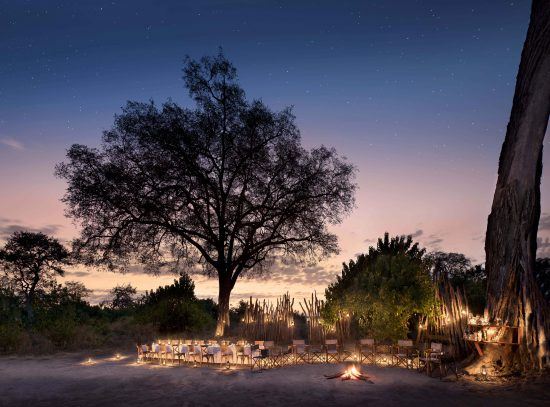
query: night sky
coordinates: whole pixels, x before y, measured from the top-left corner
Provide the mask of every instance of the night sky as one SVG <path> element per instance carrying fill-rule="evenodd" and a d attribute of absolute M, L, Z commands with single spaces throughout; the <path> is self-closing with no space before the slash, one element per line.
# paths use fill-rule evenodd
<path fill-rule="evenodd" d="M 293 104 L 305 146 L 329 145 L 348 157 L 359 168 L 357 209 L 336 229 L 343 253 L 319 265 L 303 269 L 290 267 L 276 270 L 266 285 L 251 280 L 238 283 L 232 300 L 252 294 L 265 298 L 289 290 L 296 296 L 323 289 L 340 269 L 340 263 L 367 249 L 386 230 L 393 234 L 413 234 L 428 250 L 461 251 L 479 263 L 484 261 L 483 239 L 495 185 L 498 157 L 510 112 L 517 70 L 529 19 L 530 1 L 192 1 L 132 1 L 0 1 L 0 240 L 19 228 L 45 231 L 65 241 L 75 236 L 75 228 L 64 217 L 60 200 L 65 184 L 53 176 L 53 168 L 72 143 L 95 145 L 127 100 L 171 100 L 192 107 L 182 80 L 183 58 L 215 54 L 220 46 L 237 67 L 240 80 L 249 98 L 260 98 L 275 110 Z M 130 281 L 142 291 L 170 281 L 172 276 L 157 277 L 114 274 L 81 269 L 70 272 L 66 279 L 80 279 L 95 290 L 96 300 L 117 283 Z M 543 176 L 539 255 L 550 256 L 550 188 L 544 185 L 548 167 Z M 218 283 L 196 277 L 198 295 L 215 296 Z"/>

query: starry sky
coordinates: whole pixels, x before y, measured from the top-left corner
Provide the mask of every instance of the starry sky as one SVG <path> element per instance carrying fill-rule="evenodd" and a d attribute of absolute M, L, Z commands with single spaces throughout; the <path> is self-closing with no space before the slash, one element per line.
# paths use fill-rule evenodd
<path fill-rule="evenodd" d="M 0 0 L 0 221 L 0 240 L 19 229 L 41 230 L 68 242 L 78 231 L 65 217 L 60 199 L 66 185 L 52 174 L 54 165 L 64 159 L 65 150 L 73 143 L 98 145 L 102 131 L 109 128 L 126 100 L 171 100 L 192 107 L 181 77 L 185 54 L 195 58 L 216 53 L 219 46 L 238 69 L 240 81 L 249 98 L 260 98 L 275 110 L 292 104 L 305 146 L 332 145 L 358 167 L 357 209 L 342 224 L 332 229 L 339 235 L 341 254 L 311 267 L 278 266 L 266 281 L 239 281 L 233 292 L 232 301 L 251 295 L 269 298 L 287 291 L 298 297 L 322 290 L 340 269 L 340 264 L 363 251 L 387 230 L 392 234 L 410 234 L 429 250 L 459 251 L 479 263 L 484 261 L 484 234 L 496 179 L 498 156 L 509 116 L 518 65 L 529 18 L 530 1 L 469 0 L 289 1 L 220 0 L 198 1 L 22 1 Z M 80 280 L 93 289 L 96 302 L 114 285 L 131 281 L 141 291 L 172 281 L 173 276 L 122 275 L 81 268 L 69 271 L 67 280 Z M 550 160 L 546 154 L 543 176 L 539 255 L 550 256 L 550 189 L 545 184 Z M 216 296 L 217 282 L 196 275 L 196 291 L 201 297 Z"/>

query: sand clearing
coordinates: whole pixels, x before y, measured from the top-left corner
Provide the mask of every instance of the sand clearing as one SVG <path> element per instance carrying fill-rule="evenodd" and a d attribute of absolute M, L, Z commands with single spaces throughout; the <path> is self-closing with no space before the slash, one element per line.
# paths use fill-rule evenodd
<path fill-rule="evenodd" d="M 452 405 L 460 406 L 489 405 L 509 406 L 518 405 L 545 405 L 550 399 L 550 387 L 541 382 L 503 388 L 492 385 L 474 383 L 462 380 L 458 382 L 445 382 L 405 369 L 364 366 L 362 371 L 372 377 L 374 384 L 357 381 L 326 380 L 322 375 L 334 373 L 342 367 L 337 365 L 306 365 L 292 366 L 255 373 L 242 369 L 227 371 L 211 367 L 194 368 L 136 364 L 133 356 L 125 356 L 120 360 L 108 357 L 95 357 L 91 365 L 82 364 L 86 357 L 82 355 L 59 355 L 45 358 L 0 358 L 0 406 L 212 406 L 402 406 L 419 406 L 430 407 Z"/>

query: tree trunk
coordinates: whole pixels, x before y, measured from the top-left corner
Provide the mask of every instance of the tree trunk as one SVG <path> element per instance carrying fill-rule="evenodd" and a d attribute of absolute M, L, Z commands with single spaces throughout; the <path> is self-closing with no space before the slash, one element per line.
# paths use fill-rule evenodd
<path fill-rule="evenodd" d="M 490 318 L 494 321 L 500 318 L 504 324 L 519 327 L 520 346 L 516 347 L 506 347 L 507 351 L 486 349 L 503 358 L 507 369 L 539 369 L 548 363 L 549 312 L 535 279 L 534 271 L 537 245 L 537 233 L 540 214 L 540 182 L 542 170 L 542 148 L 550 111 L 550 2 L 546 0 L 533 0 L 530 23 L 521 58 L 511 114 L 499 161 L 498 178 L 491 213 L 488 219 L 485 247 L 488 282 L 488 309 Z"/>
<path fill-rule="evenodd" d="M 34 321 L 33 301 L 32 298 L 27 297 L 26 301 L 25 302 L 25 312 L 27 316 L 27 324 L 29 325 L 33 325 Z"/>
<path fill-rule="evenodd" d="M 219 279 L 219 285 L 218 308 L 218 315 L 215 336 L 220 337 L 224 335 L 226 330 L 229 326 L 230 322 L 229 313 L 229 306 L 230 296 L 233 285 L 231 282 L 231 278 L 224 278 L 220 276 Z"/>

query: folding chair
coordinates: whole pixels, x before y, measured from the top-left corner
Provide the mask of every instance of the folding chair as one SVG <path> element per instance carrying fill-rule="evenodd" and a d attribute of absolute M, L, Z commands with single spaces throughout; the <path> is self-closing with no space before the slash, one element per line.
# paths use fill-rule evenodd
<path fill-rule="evenodd" d="M 325 360 L 328 364 L 331 360 L 335 362 L 335 363 L 339 363 L 340 359 L 339 347 L 337 339 L 326 339 L 325 342 Z"/>
<path fill-rule="evenodd" d="M 304 362 L 304 363 L 308 363 L 309 362 L 307 345 L 305 344 L 305 340 L 299 339 L 294 339 L 292 342 L 292 348 L 293 360 L 296 365 L 300 360 Z"/>
<path fill-rule="evenodd" d="M 376 364 L 376 348 L 374 339 L 367 338 L 369 339 L 360 339 L 357 345 L 357 349 L 359 357 L 359 364 L 364 362 L 369 363 Z"/>
<path fill-rule="evenodd" d="M 141 344 L 136 344 L 137 352 L 137 361 L 139 362 L 137 363 L 146 361 L 150 352 L 148 346 L 144 344 L 140 345 Z"/>
<path fill-rule="evenodd" d="M 274 341 L 264 341 L 263 346 L 266 351 L 267 349 L 267 357 L 265 361 L 265 365 L 269 367 L 276 367 L 280 366 L 280 361 L 281 353 L 280 349 L 276 347 Z"/>
<path fill-rule="evenodd" d="M 254 371 L 254 368 L 257 367 L 259 372 L 263 371 L 266 366 L 266 361 L 268 358 L 268 349 L 260 349 L 260 345 L 256 344 L 251 346 L 252 362 L 251 366 L 251 370 Z"/>
<path fill-rule="evenodd" d="M 398 340 L 396 345 L 392 354 L 392 364 L 395 366 L 402 366 L 406 368 L 412 368 L 414 357 L 414 353 L 415 349 L 412 340 Z"/>
<path fill-rule="evenodd" d="M 325 361 L 325 354 L 324 347 L 321 345 L 310 345 L 308 348 L 308 362 L 311 363 L 319 362 L 322 363 Z"/>
<path fill-rule="evenodd" d="M 181 360 L 188 361 L 189 357 L 189 345 L 183 343 L 179 343 L 181 344 L 175 346 L 174 349 L 174 356 L 177 357 L 178 361 L 178 365 L 181 365 Z"/>

